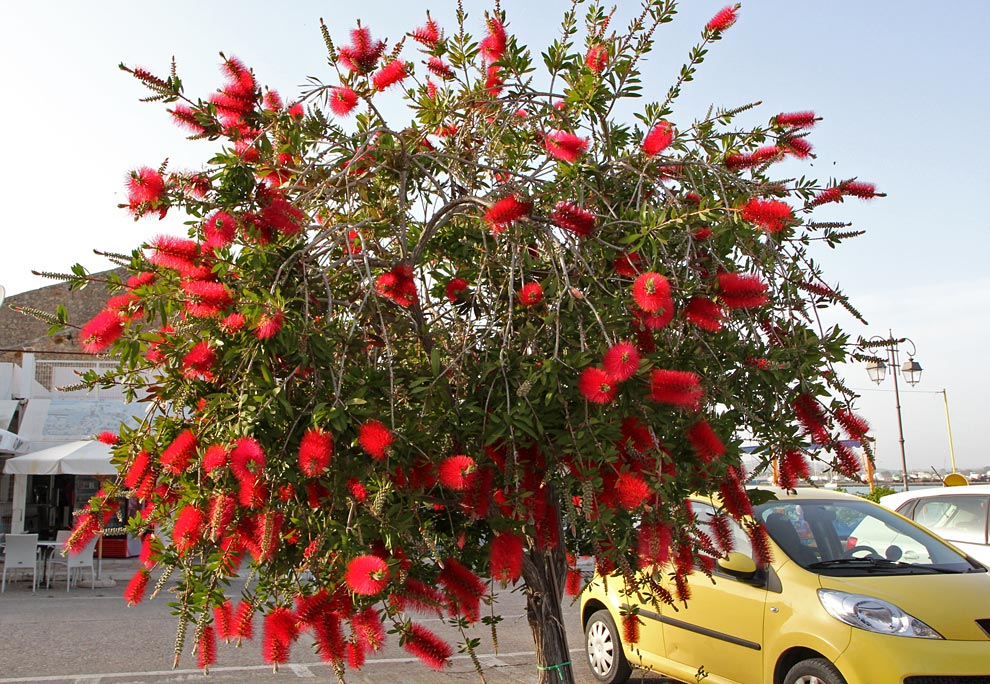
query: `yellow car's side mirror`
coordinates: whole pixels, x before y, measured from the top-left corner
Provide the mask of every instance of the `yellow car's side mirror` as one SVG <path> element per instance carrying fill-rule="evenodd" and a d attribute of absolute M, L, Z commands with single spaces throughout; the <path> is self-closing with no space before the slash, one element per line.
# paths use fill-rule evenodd
<path fill-rule="evenodd" d="M 745 554 L 737 552 L 730 552 L 724 557 L 718 559 L 717 564 L 720 569 L 731 576 L 741 579 L 750 579 L 755 575 L 757 568 L 755 561 L 749 556 Z"/>

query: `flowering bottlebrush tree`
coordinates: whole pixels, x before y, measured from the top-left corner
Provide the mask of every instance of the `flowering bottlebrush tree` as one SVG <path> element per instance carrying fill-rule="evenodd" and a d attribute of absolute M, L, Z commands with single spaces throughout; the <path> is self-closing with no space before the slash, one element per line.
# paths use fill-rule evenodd
<path fill-rule="evenodd" d="M 204 668 L 216 659 L 216 641 L 261 637 L 265 660 L 282 664 L 304 631 L 341 678 L 382 644 L 389 624 L 406 650 L 439 670 L 453 649 L 419 620 L 440 615 L 461 628 L 498 619 L 488 605 L 494 586 L 523 582 L 541 678 L 571 680 L 560 602 L 582 586 L 573 558 L 585 554 L 659 602 L 688 600 L 687 572 L 732 548 L 729 532 L 710 538 L 695 530 L 688 492 L 719 494 L 724 515 L 743 520 L 750 509 L 741 457 L 744 439 L 759 445 L 759 468 L 774 467 L 788 488 L 807 475 L 807 441 L 824 446 L 836 469 L 853 476 L 858 460 L 841 441 L 867 430 L 831 368 L 846 357 L 846 335 L 819 324 L 818 309 L 849 303 L 824 280 L 808 252 L 812 243 L 832 247 L 854 234 L 845 223 L 810 218 L 823 205 L 877 195 L 872 185 L 852 180 L 774 179 L 775 163 L 810 157 L 814 112 L 776 113 L 752 128 L 737 123 L 753 106 L 714 110 L 703 121 L 675 121 L 671 106 L 710 48 L 736 20 L 738 5 L 716 13 L 663 101 L 641 104 L 634 120 L 619 120 L 616 104 L 644 93 L 638 70 L 658 28 L 674 15 L 673 0 L 648 0 L 623 33 L 599 4 L 565 11 L 562 34 L 538 60 L 513 38 L 501 8 L 445 32 L 431 19 L 390 45 L 362 25 L 347 34 L 323 27 L 332 78 L 289 102 L 259 86 L 254 73 L 234 57 L 221 58 L 225 83 L 205 100 L 188 97 L 178 77 L 125 67 L 193 138 L 215 147 L 211 163 L 193 173 L 146 166 L 129 174 L 127 208 L 136 218 L 184 212 L 189 234 L 158 236 L 129 255 L 110 255 L 130 276 L 110 279 L 117 296 L 79 332 L 84 348 L 120 358 L 115 372 L 84 378 L 93 385 L 118 383 L 151 406 L 145 421 L 108 436 L 122 475 L 99 492 L 79 519 L 69 546 L 80 547 L 104 525 L 113 499 L 127 493 L 144 505 L 128 526 L 144 538 L 143 564 L 125 592 L 132 603 L 176 579 L 177 658 L 188 641 Z M 413 121 L 386 121 L 380 104 L 403 100 Z M 223 597 L 230 578 L 251 569 L 237 605 Z M 762 528 L 748 525 L 755 557 L 768 556 Z M 78 287 L 95 279 L 77 268 L 71 278 Z"/>

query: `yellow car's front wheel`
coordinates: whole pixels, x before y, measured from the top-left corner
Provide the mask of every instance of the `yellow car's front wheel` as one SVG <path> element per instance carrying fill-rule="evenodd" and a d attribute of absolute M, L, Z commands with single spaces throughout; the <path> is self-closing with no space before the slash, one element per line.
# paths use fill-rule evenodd
<path fill-rule="evenodd" d="M 599 610 L 592 615 L 585 628 L 586 642 L 586 653 L 591 671 L 596 680 L 605 684 L 621 684 L 627 681 L 631 674 L 631 669 L 624 654 L 620 636 L 613 619 L 607 610 Z"/>
<path fill-rule="evenodd" d="M 799 662 L 792 667 L 784 680 L 784 684 L 846 684 L 846 681 L 832 663 L 822 658 L 814 658 Z"/>

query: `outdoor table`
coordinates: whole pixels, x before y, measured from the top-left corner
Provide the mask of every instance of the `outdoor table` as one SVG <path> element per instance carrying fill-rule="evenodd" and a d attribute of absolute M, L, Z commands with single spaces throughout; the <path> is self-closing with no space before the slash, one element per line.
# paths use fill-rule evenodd
<path fill-rule="evenodd" d="M 56 549 L 58 542 L 51 540 L 38 540 L 37 545 L 39 552 L 39 559 L 43 565 L 43 575 L 41 584 L 45 584 L 47 580 L 47 562 Z M 0 542 L 0 552 L 4 551 L 6 546 L 6 542 Z"/>

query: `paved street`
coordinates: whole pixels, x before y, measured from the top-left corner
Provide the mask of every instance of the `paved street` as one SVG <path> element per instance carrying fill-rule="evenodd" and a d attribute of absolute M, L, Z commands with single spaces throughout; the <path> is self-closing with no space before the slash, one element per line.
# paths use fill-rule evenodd
<path fill-rule="evenodd" d="M 8 582 L 7 592 L 0 597 L 0 684 L 164 684 L 202 680 L 189 644 L 177 670 L 171 669 L 176 620 L 170 614 L 165 591 L 155 599 L 130 608 L 122 601 L 122 592 L 137 565 L 136 559 L 104 561 L 103 576 L 117 580 L 114 587 L 92 589 L 75 587 L 67 595 L 64 582 L 31 594 L 30 581 Z M 488 684 L 536 683 L 531 634 L 525 619 L 523 598 L 518 592 L 504 591 L 496 599 L 504 619 L 498 630 L 499 647 L 496 655 L 488 628 L 481 626 L 473 634 L 483 641 L 479 652 Z M 310 641 L 306 635 L 295 645 L 290 665 L 282 667 L 276 675 L 260 656 L 260 623 L 256 621 L 256 638 L 242 647 L 219 644 L 217 665 L 211 668 L 208 682 L 256 684 L 264 682 L 290 682 L 298 678 L 336 681 L 332 672 L 308 647 Z M 347 681 L 352 684 L 380 684 L 480 682 L 467 655 L 456 654 L 445 673 L 431 671 L 399 647 L 393 634 L 387 647 L 370 658 L 360 672 L 348 672 Z M 594 681 L 583 662 L 582 638 L 579 630 L 576 604 L 566 607 L 568 632 L 578 684 L 590 684 Z M 461 640 L 456 632 L 435 619 L 420 620 L 454 644 Z M 235 584 L 229 593 L 236 599 L 241 588 Z M 659 683 L 661 679 L 646 677 L 641 681 Z"/>

